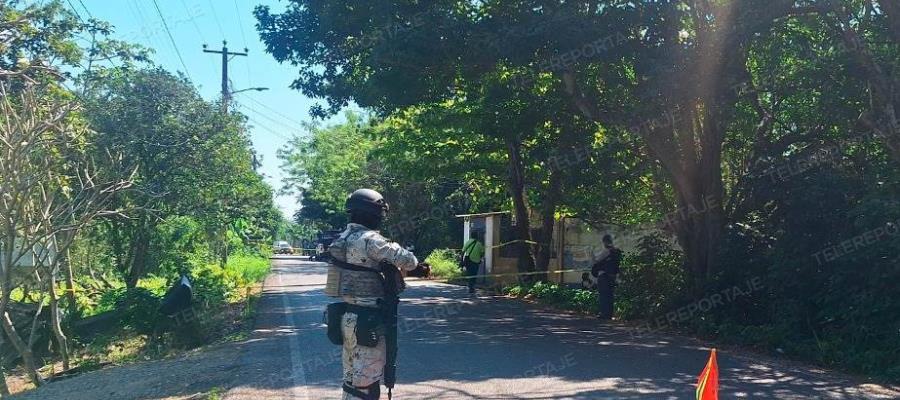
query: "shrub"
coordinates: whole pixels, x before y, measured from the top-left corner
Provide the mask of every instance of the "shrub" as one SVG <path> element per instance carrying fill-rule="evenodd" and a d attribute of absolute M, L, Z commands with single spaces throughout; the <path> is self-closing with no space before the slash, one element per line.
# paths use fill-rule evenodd
<path fill-rule="evenodd" d="M 168 281 L 165 277 L 159 276 L 154 276 L 152 275 L 141 279 L 140 280 L 137 285 L 138 287 L 143 288 L 147 290 L 151 293 L 158 297 L 163 297 L 171 286 L 171 282 Z"/>
<path fill-rule="evenodd" d="M 529 298 L 536 300 L 540 303 L 568 310 L 589 313 L 597 313 L 598 307 L 595 292 L 578 288 L 568 288 L 562 287 L 555 283 L 539 282 L 532 285 L 517 285 L 505 288 L 503 292 L 511 296 Z"/>
<path fill-rule="evenodd" d="M 121 310 L 120 323 L 121 326 L 133 329 L 138 332 L 143 333 L 148 333 L 152 332 L 159 319 L 158 309 L 160 304 L 160 298 L 147 289 L 140 287 L 127 289 L 123 288 L 111 290 L 103 293 L 99 301 L 98 308 L 105 311 L 114 310 Z"/>
<path fill-rule="evenodd" d="M 896 283 L 900 277 L 900 235 L 884 234 L 889 230 L 896 232 L 900 213 L 900 187 L 896 176 L 882 175 L 870 180 L 855 171 L 833 167 L 815 169 L 788 182 L 775 182 L 765 179 L 758 182 L 761 203 L 766 205 L 767 213 L 752 214 L 743 222 L 729 225 L 722 248 L 722 272 L 718 278 L 720 286 L 739 285 L 748 279 L 761 279 L 763 289 L 710 311 L 709 320 L 699 327 L 718 338 L 770 349 L 779 349 L 787 354 L 813 360 L 823 365 L 844 367 L 854 371 L 900 381 L 900 320 L 896 317 L 900 312 Z M 848 252 L 842 245 L 853 244 Z"/>
<path fill-rule="evenodd" d="M 458 250 L 450 249 L 435 249 L 424 261 L 431 265 L 431 272 L 433 277 L 440 279 L 447 279 L 449 280 L 458 278 L 462 276 L 462 272 L 459 266 L 459 254 Z"/>
<path fill-rule="evenodd" d="M 226 270 L 242 278 L 241 285 L 246 285 L 262 281 L 268 274 L 270 270 L 270 264 L 268 259 L 259 256 L 245 255 L 239 255 L 230 257 L 226 265 Z"/>
<path fill-rule="evenodd" d="M 222 268 L 216 264 L 207 264 L 193 271 L 191 279 L 193 286 L 193 292 L 196 304 L 213 305 L 224 304 L 239 294 L 239 288 L 243 279 L 238 271 Z"/>
<path fill-rule="evenodd" d="M 664 237 L 655 234 L 646 236 L 640 239 L 636 253 L 627 254 L 623 262 L 622 271 L 620 275 L 620 284 L 616 290 L 616 313 L 625 319 L 646 318 L 660 315 L 672 309 L 679 301 L 684 291 L 684 283 L 681 253 L 673 249 Z"/>

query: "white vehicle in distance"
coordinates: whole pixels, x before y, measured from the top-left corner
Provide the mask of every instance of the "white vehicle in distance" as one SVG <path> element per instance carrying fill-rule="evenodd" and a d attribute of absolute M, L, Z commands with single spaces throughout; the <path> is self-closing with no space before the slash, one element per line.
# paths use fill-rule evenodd
<path fill-rule="evenodd" d="M 275 244 L 274 249 L 274 253 L 277 254 L 287 254 L 289 255 L 294 253 L 293 249 L 289 243 L 285 241 L 280 241 Z"/>

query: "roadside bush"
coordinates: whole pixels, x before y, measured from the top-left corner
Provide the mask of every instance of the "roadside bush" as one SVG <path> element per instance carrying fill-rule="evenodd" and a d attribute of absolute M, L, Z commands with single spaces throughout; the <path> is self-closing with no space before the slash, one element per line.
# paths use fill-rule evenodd
<path fill-rule="evenodd" d="M 459 251 L 452 249 L 435 249 L 424 261 L 431 265 L 431 270 L 432 276 L 438 279 L 445 279 L 450 280 L 458 278 L 462 276 L 462 272 L 459 266 Z"/>
<path fill-rule="evenodd" d="M 517 285 L 504 288 L 503 293 L 514 297 L 531 299 L 536 300 L 540 303 L 559 308 L 574 311 L 586 313 L 597 313 L 598 307 L 595 293 L 588 290 L 562 287 L 556 283 L 538 282 L 532 285 Z"/>
<path fill-rule="evenodd" d="M 120 326 L 132 329 L 140 333 L 151 333 L 156 325 L 159 319 L 158 309 L 160 304 L 160 298 L 148 289 L 140 287 L 127 289 L 125 288 L 114 289 L 103 293 L 98 303 L 98 309 L 105 311 L 118 310 L 122 313 L 119 318 Z"/>
<path fill-rule="evenodd" d="M 263 280 L 268 274 L 270 270 L 270 264 L 268 259 L 259 256 L 249 255 L 237 255 L 229 258 L 225 269 L 235 275 L 240 276 L 241 280 L 239 284 L 243 286 L 259 282 Z"/>
<path fill-rule="evenodd" d="M 238 300 L 243 294 L 243 289 L 263 280 L 271 270 L 268 259 L 253 255 L 237 255 L 230 258 L 224 269 L 217 264 L 207 264 L 192 271 L 191 278 L 193 285 L 196 302 L 208 305 L 224 304 Z"/>
<path fill-rule="evenodd" d="M 679 301 L 684 292 L 684 283 L 681 253 L 673 248 L 665 238 L 658 234 L 641 237 L 637 247 L 637 252 L 626 254 L 623 262 L 619 279 L 620 283 L 616 290 L 616 313 L 624 319 L 647 318 L 657 316 L 671 310 Z"/>
<path fill-rule="evenodd" d="M 206 264 L 193 270 L 190 277 L 193 287 L 193 296 L 194 310 L 211 316 L 228 303 L 239 300 L 244 293 L 243 288 L 259 281 L 267 275 L 269 270 L 268 260 L 254 256 L 238 256 L 231 259 L 225 269 L 215 264 Z M 162 297 L 175 281 L 158 276 L 150 276 L 139 281 L 138 287 L 129 289 L 119 288 L 106 291 L 101 294 L 94 311 L 98 313 L 116 310 L 121 312 L 120 325 L 142 333 L 151 333 L 160 319 L 159 309 Z"/>
<path fill-rule="evenodd" d="M 760 202 L 772 203 L 771 212 L 748 218 L 747 222 L 729 227 L 723 244 L 722 265 L 727 266 L 719 278 L 719 286 L 740 285 L 749 279 L 761 279 L 763 289 L 712 310 L 706 320 L 691 321 L 695 330 L 726 340 L 815 361 L 822 365 L 844 368 L 900 382 L 900 318 L 900 301 L 897 296 L 896 282 L 900 279 L 900 235 L 896 234 L 900 217 L 900 184 L 883 176 L 868 181 L 854 171 L 831 168 L 812 171 L 791 181 L 773 185 L 769 178 L 759 182 Z"/>
<path fill-rule="evenodd" d="M 191 278 L 195 303 L 207 305 L 213 305 L 224 304 L 235 296 L 239 294 L 238 288 L 243 279 L 238 271 L 222 268 L 216 264 L 207 264 L 202 267 L 195 270 L 191 273 Z"/>
<path fill-rule="evenodd" d="M 147 290 L 151 293 L 158 297 L 162 298 L 171 286 L 172 282 L 162 276 L 151 275 L 141 279 L 136 286 L 143 288 Z"/>

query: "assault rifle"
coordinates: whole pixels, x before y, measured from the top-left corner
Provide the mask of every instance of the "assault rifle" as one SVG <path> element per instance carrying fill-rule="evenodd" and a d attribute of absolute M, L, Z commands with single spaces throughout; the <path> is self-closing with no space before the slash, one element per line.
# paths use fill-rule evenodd
<path fill-rule="evenodd" d="M 398 327 L 398 316 L 399 294 L 404 290 L 406 286 L 398 267 L 386 262 L 381 264 L 381 271 L 383 275 L 384 293 L 384 302 L 381 306 L 385 331 L 386 355 L 386 360 L 384 372 L 384 384 L 388 391 L 388 398 L 392 399 L 392 390 L 396 382 Z"/>

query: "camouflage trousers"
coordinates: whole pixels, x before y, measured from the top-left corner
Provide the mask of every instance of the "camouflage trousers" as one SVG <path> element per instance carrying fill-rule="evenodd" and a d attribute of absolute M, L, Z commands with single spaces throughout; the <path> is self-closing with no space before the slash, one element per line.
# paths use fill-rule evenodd
<path fill-rule="evenodd" d="M 380 334 L 376 347 L 367 347 L 358 344 L 356 334 L 357 314 L 347 311 L 342 318 L 341 324 L 343 339 L 342 364 L 343 368 L 343 380 L 358 388 L 369 386 L 382 380 L 386 361 L 386 345 L 384 336 Z M 358 400 L 358 398 L 344 391 L 342 400 Z"/>

